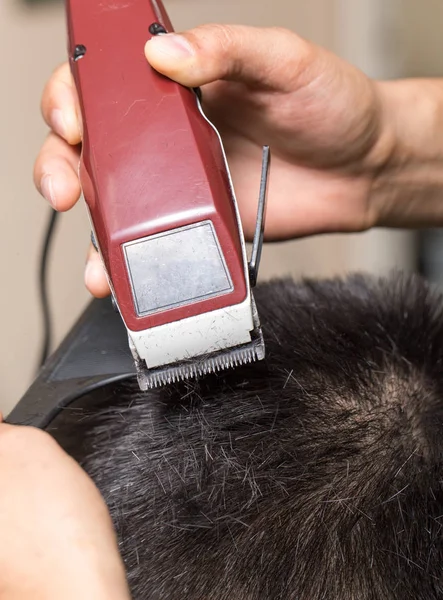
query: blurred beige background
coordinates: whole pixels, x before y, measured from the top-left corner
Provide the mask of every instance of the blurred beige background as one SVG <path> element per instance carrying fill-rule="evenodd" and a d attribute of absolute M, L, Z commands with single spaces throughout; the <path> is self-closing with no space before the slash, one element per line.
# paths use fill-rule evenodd
<path fill-rule="evenodd" d="M 46 132 L 39 115 L 39 100 L 42 89 L 53 68 L 65 58 L 65 26 L 62 2 L 44 3 L 31 9 L 17 0 L 0 0 L 0 38 L 2 42 L 0 65 L 3 81 L 0 99 L 1 146 L 0 179 L 3 201 L 0 268 L 2 287 L 0 310 L 2 341 L 0 353 L 0 409 L 7 412 L 29 385 L 34 375 L 42 332 L 37 292 L 38 257 L 48 211 L 45 203 L 32 188 L 32 164 Z M 443 19 L 443 3 L 438 0 L 331 0 L 225 0 L 164 0 L 177 30 L 210 21 L 285 26 L 339 53 L 375 77 L 393 77 L 404 74 L 442 73 L 441 26 Z M 262 276 L 293 274 L 326 275 L 359 269 L 381 272 L 394 266 L 413 268 L 414 248 L 411 234 L 378 231 L 358 236 L 329 236 L 287 244 L 265 247 Z M 63 337 L 89 299 L 83 285 L 84 254 L 89 240 L 87 220 L 82 206 L 78 206 L 73 212 L 62 216 L 54 243 L 50 269 L 50 291 L 57 343 Z"/>

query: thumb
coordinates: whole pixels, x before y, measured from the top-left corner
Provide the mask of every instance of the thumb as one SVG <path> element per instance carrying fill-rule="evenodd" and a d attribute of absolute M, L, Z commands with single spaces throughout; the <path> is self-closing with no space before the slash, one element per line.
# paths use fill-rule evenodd
<path fill-rule="evenodd" d="M 155 36 L 148 41 L 145 47 L 145 54 L 148 61 L 154 69 L 183 85 L 190 87 L 198 87 L 220 79 L 237 80 L 246 83 L 263 85 L 268 88 L 282 91 L 287 87 L 293 87 L 295 77 L 304 72 L 314 56 L 314 46 L 288 30 L 279 28 L 258 28 L 243 26 L 219 25 L 205 25 L 180 34 L 173 33 Z"/>

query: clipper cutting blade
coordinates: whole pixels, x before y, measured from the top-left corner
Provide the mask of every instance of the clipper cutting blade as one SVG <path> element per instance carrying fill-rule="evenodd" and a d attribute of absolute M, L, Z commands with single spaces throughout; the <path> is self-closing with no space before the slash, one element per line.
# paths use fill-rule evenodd
<path fill-rule="evenodd" d="M 186 380 L 200 376 L 217 373 L 226 369 L 248 364 L 264 358 L 264 346 L 263 337 L 260 329 L 256 332 L 257 338 L 248 345 L 220 352 L 207 357 L 203 357 L 172 366 L 148 370 L 140 359 L 135 360 L 137 370 L 139 387 L 143 391 Z"/>

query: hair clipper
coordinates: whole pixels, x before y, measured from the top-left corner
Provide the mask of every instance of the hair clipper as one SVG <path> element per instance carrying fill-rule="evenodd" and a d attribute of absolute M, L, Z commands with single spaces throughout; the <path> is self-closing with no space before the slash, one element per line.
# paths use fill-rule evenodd
<path fill-rule="evenodd" d="M 139 385 L 142 390 L 264 358 L 264 343 L 251 288 L 255 283 L 263 239 L 266 188 L 269 165 L 269 148 L 264 149 L 256 233 L 249 265 L 236 200 L 220 136 L 203 112 L 198 91 L 186 88 L 159 74 L 146 61 L 143 48 L 150 37 L 173 31 L 170 21 L 160 0 L 67 0 L 70 63 L 80 105 L 83 127 L 80 179 L 91 222 L 94 243 L 103 262 L 115 304 L 127 328 L 130 348 L 137 367 Z"/>

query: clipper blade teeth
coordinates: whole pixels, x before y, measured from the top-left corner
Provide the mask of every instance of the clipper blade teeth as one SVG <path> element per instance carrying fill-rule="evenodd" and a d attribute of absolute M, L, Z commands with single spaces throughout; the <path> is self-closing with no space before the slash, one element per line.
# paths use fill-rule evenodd
<path fill-rule="evenodd" d="M 217 373 L 224 370 L 245 364 L 251 363 L 264 357 L 264 346 L 260 343 L 254 342 L 249 345 L 221 352 L 205 358 L 198 358 L 193 362 L 188 362 L 177 365 L 151 370 L 145 368 L 138 364 L 138 376 L 140 388 L 145 391 L 169 384 L 187 380 L 194 377 Z"/>

